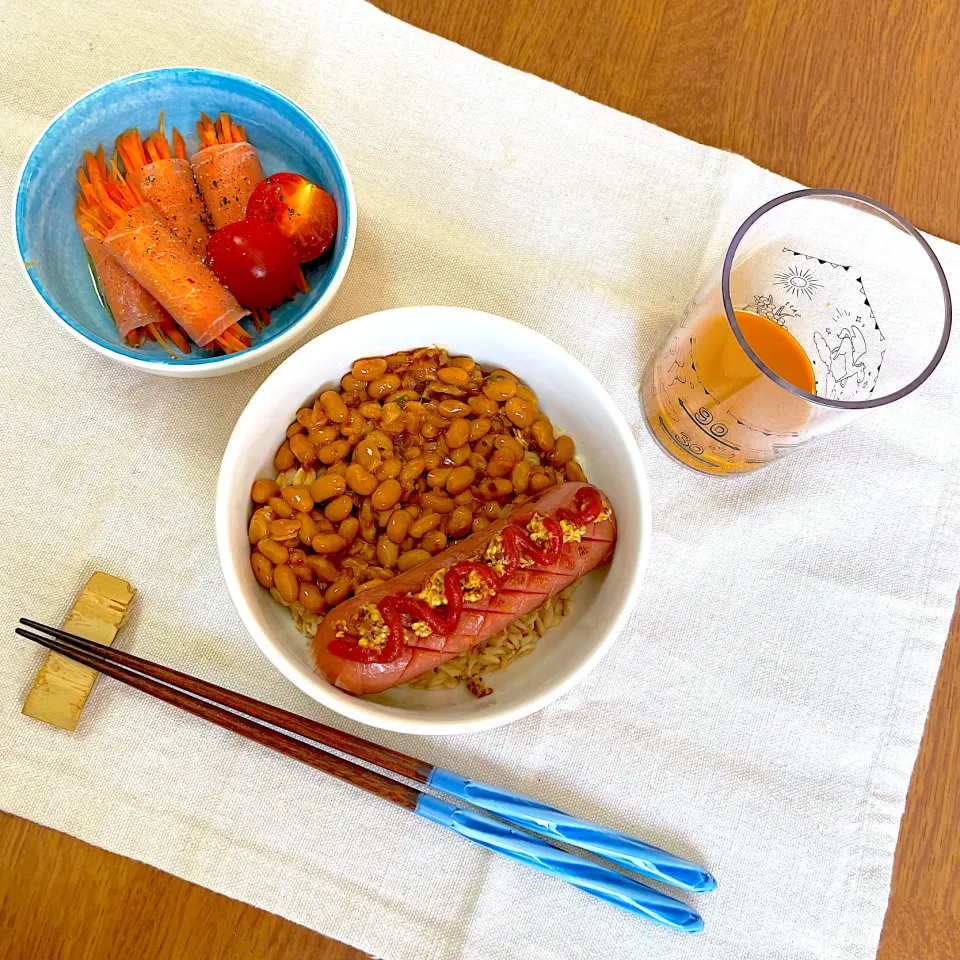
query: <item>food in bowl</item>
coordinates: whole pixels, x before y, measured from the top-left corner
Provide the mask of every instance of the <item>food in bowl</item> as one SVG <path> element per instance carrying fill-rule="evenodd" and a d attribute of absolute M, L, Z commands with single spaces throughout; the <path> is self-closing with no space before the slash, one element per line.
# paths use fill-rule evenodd
<path fill-rule="evenodd" d="M 311 644 L 317 666 L 330 683 L 353 694 L 373 694 L 421 676 L 505 630 L 516 619 L 537 609 L 546 597 L 555 596 L 610 559 L 615 546 L 616 530 L 612 509 L 595 486 L 565 481 L 535 500 L 420 565 L 354 597 L 325 618 Z M 478 696 L 489 691 L 481 678 L 472 678 Z"/>
<path fill-rule="evenodd" d="M 135 128 L 117 137 L 116 156 L 108 165 L 103 148 L 85 154 L 85 165 L 77 172 L 80 189 L 75 214 L 103 305 L 112 315 L 121 336 L 134 347 L 148 338 L 162 345 L 173 357 L 190 352 L 189 342 L 233 354 L 250 348 L 253 336 L 238 321 L 251 314 L 258 334 L 270 321 L 268 310 L 309 290 L 300 265 L 327 252 L 336 235 L 336 204 L 319 186 L 297 174 L 281 173 L 265 178 L 255 146 L 247 141 L 244 129 L 223 112 L 215 122 L 203 113 L 197 127 L 201 149 L 188 160 L 185 140 L 175 128 L 168 143 L 161 114 L 158 129 L 144 140 Z"/>
<path fill-rule="evenodd" d="M 190 158 L 193 172 L 209 211 L 212 226 L 215 231 L 245 218 L 248 202 L 256 186 L 265 177 L 257 150 L 247 139 L 244 129 L 232 121 L 228 114 L 222 112 L 216 122 L 202 112 L 197 128 L 201 148 Z"/>
<path fill-rule="evenodd" d="M 315 639 L 326 615 L 353 596 L 360 597 L 441 554 L 450 546 L 505 520 L 513 511 L 560 484 L 585 482 L 572 439 L 555 431 L 532 391 L 507 369 L 485 373 L 470 357 L 450 357 L 440 348 L 429 347 L 356 361 L 341 381 L 339 390 L 325 390 L 312 405 L 300 409 L 275 457 L 276 477 L 258 479 L 252 486 L 253 511 L 248 530 L 253 571 L 259 583 L 290 609 L 301 632 Z M 534 634 L 566 609 L 566 583 L 539 593 L 539 604 L 549 603 Z M 429 690 L 461 679 L 473 681 L 474 692 L 482 691 L 477 672 L 455 677 L 456 668 L 444 662 L 444 681 L 418 673 Z M 529 652 L 535 642 L 529 621 L 510 626 L 501 624 L 523 639 L 512 653 Z M 482 639 L 501 648 L 485 665 L 494 666 L 510 659 L 503 640 L 487 633 Z M 528 617 L 533 609 L 526 607 L 511 617 Z"/>

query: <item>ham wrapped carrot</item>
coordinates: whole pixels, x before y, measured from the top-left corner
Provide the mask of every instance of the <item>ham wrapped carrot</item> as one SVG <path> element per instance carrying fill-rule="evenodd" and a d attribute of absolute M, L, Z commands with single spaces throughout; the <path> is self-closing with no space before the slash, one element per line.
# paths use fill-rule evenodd
<path fill-rule="evenodd" d="M 222 112 L 217 121 L 213 121 L 203 113 L 197 127 L 202 148 L 190 158 L 196 180 L 211 216 L 213 227 L 217 229 L 244 219 L 249 199 L 255 187 L 264 177 L 257 151 L 246 139 L 243 128 L 232 122 L 228 114 Z"/>
<path fill-rule="evenodd" d="M 91 261 L 91 266 L 121 337 L 134 346 L 139 346 L 145 337 L 153 339 L 175 357 L 167 342 L 171 341 L 184 353 L 190 353 L 189 343 L 168 313 L 123 267 L 110 253 L 100 240 L 81 230 L 81 235 Z M 102 146 L 96 155 L 86 154 L 87 170 L 80 168 L 78 175 L 81 191 L 75 213 L 78 221 L 89 213 L 89 205 L 97 203 L 96 192 L 91 182 L 105 181 L 108 174 Z"/>
<path fill-rule="evenodd" d="M 127 180 L 147 202 L 153 206 L 171 232 L 199 258 L 205 256 L 209 233 L 207 223 L 208 215 L 186 154 L 183 138 L 175 128 L 173 132 L 173 150 L 166 139 L 161 112 L 157 131 L 142 141 L 138 129 L 126 131 L 117 138 L 116 147 L 124 166 Z"/>
<path fill-rule="evenodd" d="M 227 333 L 248 313 L 219 282 L 209 269 L 173 236 L 150 205 L 143 203 L 121 214 L 104 238 L 104 245 L 176 319 L 194 342 L 203 348 L 216 340 L 232 351 L 243 349 L 250 344 Z"/>
<path fill-rule="evenodd" d="M 194 342 L 203 347 L 216 343 L 229 353 L 245 349 L 250 345 L 250 336 L 236 323 L 247 313 L 201 261 L 171 233 L 155 211 L 123 177 L 114 166 L 109 180 L 92 184 L 98 202 L 79 211 L 78 222 L 83 232 L 102 242 L 104 247 L 170 314 Z"/>
<path fill-rule="evenodd" d="M 538 501 L 470 536 L 422 564 L 344 602 L 324 619 L 311 645 L 318 670 L 332 684 L 352 694 L 377 693 L 417 677 L 500 632 L 510 624 L 609 559 L 615 547 L 616 525 L 608 503 L 595 486 L 568 481 L 546 492 Z"/>
<path fill-rule="evenodd" d="M 121 337 L 135 345 L 139 345 L 143 334 L 142 328 L 153 325 L 162 336 L 166 327 L 166 335 L 175 341 L 182 340 L 178 345 L 185 352 L 189 352 L 189 346 L 176 329 L 169 313 L 121 266 L 100 241 L 87 234 L 82 240 L 89 254 L 103 294 L 112 313 Z M 162 342 L 158 336 L 154 338 Z"/>

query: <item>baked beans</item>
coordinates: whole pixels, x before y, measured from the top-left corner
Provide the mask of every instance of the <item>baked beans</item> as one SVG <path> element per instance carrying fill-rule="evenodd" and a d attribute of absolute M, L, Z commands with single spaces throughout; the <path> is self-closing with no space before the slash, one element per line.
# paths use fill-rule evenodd
<path fill-rule="evenodd" d="M 352 595 L 430 559 L 452 543 L 507 515 L 511 509 L 565 480 L 584 478 L 570 437 L 557 434 L 532 391 L 507 369 L 485 373 L 470 357 L 450 357 L 440 348 L 424 348 L 383 357 L 360 358 L 342 378 L 338 389 L 323 390 L 315 401 L 297 411 L 274 458 L 276 477 L 257 479 L 250 490 L 254 510 L 248 527 L 252 568 L 257 581 L 287 603 L 321 615 Z"/>

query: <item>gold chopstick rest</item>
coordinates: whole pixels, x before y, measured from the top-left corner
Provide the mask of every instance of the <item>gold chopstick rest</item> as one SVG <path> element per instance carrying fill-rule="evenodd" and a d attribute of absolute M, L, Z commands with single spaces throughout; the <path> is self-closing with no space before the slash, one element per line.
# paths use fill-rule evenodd
<path fill-rule="evenodd" d="M 75 729 L 98 674 L 95 670 L 67 658 L 58 653 L 50 653 L 41 667 L 23 706 L 23 714 L 68 731 Z M 102 572 L 96 572 L 91 576 L 63 624 L 63 629 L 86 639 L 109 646 L 113 641 L 137 591 L 128 582 Z"/>

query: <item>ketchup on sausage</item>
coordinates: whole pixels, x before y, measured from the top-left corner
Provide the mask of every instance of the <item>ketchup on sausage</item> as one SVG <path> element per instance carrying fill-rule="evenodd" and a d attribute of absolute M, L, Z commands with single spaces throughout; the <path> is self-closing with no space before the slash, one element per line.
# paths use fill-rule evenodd
<path fill-rule="evenodd" d="M 404 620 L 425 625 L 433 635 L 445 638 L 455 631 L 464 609 L 463 583 L 468 580 L 479 581 L 487 596 L 495 594 L 520 565 L 523 556 L 540 565 L 549 566 L 558 562 L 564 539 L 561 521 L 582 525 L 595 522 L 601 515 L 603 504 L 599 491 L 591 486 L 585 486 L 577 491 L 573 504 L 574 510 L 558 509 L 555 517 L 540 517 L 540 531 L 546 542 L 535 541 L 525 528 L 514 523 L 506 524 L 501 533 L 501 555 L 495 566 L 473 560 L 461 561 L 450 567 L 443 576 L 443 612 L 419 597 L 389 595 L 382 598 L 376 606 L 386 634 L 385 642 L 372 645 L 361 645 L 357 637 L 342 631 L 326 645 L 329 653 L 342 659 L 360 663 L 390 663 L 396 661 L 404 652 Z"/>

